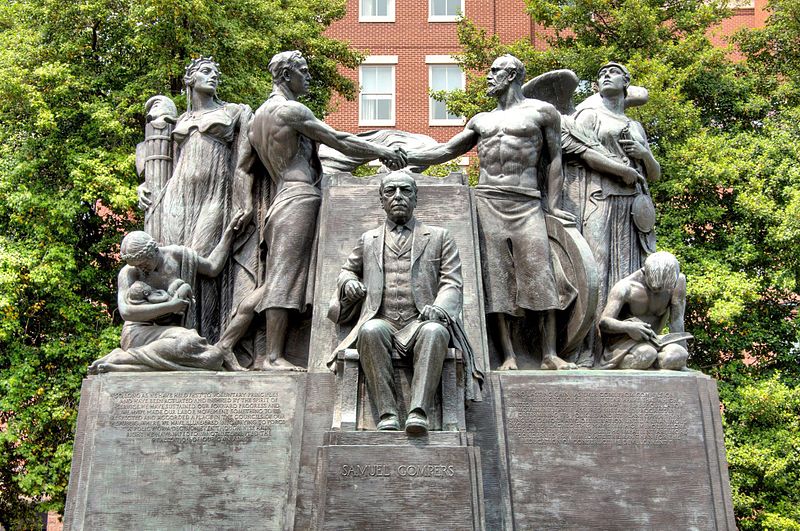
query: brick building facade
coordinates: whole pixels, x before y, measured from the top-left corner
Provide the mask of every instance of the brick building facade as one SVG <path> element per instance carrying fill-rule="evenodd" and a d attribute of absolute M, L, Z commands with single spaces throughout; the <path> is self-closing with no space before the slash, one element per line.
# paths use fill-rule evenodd
<path fill-rule="evenodd" d="M 545 29 L 536 26 L 525 12 L 525 0 L 348 0 L 346 17 L 332 24 L 326 35 L 348 42 L 355 48 L 370 55 L 360 68 L 342 72 L 362 88 L 355 102 L 339 97 L 333 101 L 334 110 L 325 120 L 338 129 L 353 132 L 392 128 L 429 135 L 439 141 L 445 141 L 463 129 L 463 120 L 448 115 L 442 105 L 429 99 L 429 89 L 442 90 L 463 86 L 463 77 L 451 56 L 460 51 L 456 34 L 456 13 L 462 12 L 479 26 L 508 43 L 527 37 L 538 47 L 545 46 Z M 724 46 L 725 37 L 741 27 L 762 27 L 767 17 L 766 0 L 732 0 L 739 5 L 732 16 L 711 32 L 712 42 Z"/>

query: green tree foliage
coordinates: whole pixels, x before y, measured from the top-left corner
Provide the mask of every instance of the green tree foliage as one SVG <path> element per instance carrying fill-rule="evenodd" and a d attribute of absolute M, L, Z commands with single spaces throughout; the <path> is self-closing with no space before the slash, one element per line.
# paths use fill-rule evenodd
<path fill-rule="evenodd" d="M 175 96 L 180 108 L 184 102 L 180 94 L 184 67 L 193 56 L 212 55 L 222 65 L 221 99 L 258 106 L 270 91 L 267 62 L 278 50 L 299 49 L 305 54 L 316 77 L 307 102 L 316 112 L 323 113 L 333 91 L 352 96 L 354 85 L 337 73 L 337 64 L 354 67 L 360 58 L 344 44 L 322 36 L 325 27 L 344 14 L 344 0 L 227 0 L 221 3 L 192 0 L 87 0 L 79 2 L 44 0 L 10 0 L 0 5 L 0 226 L 0 516 L 0 526 L 21 528 L 34 511 L 63 508 L 80 385 L 88 362 L 109 351 L 118 341 L 119 328 L 114 326 L 116 255 L 121 234 L 141 222 L 135 208 L 134 147 L 143 135 L 143 105 L 149 96 L 161 93 Z"/>
<path fill-rule="evenodd" d="M 485 73 L 493 60 L 502 53 L 512 53 L 525 62 L 529 78 L 555 68 L 571 68 L 585 81 L 578 101 L 590 94 L 597 68 L 611 59 L 628 65 L 635 84 L 649 88 L 649 104 L 629 110 L 629 115 L 643 123 L 663 172 L 661 180 L 650 187 L 657 205 L 658 247 L 676 254 L 688 279 L 687 329 L 695 335 L 690 363 L 719 378 L 726 412 L 726 433 L 736 514 L 741 529 L 799 529 L 797 463 L 800 451 L 797 406 L 799 367 L 797 308 L 800 277 L 800 202 L 800 104 L 797 82 L 800 72 L 800 6 L 795 0 L 771 0 L 772 17 L 765 29 L 743 32 L 734 39 L 744 60 L 733 60 L 729 50 L 716 49 L 707 38 L 707 30 L 728 15 L 723 2 L 700 0 L 574 0 L 526 0 L 529 15 L 551 30 L 548 50 L 536 50 L 528 40 L 505 44 L 466 19 L 459 24 L 462 63 L 468 71 L 467 89 L 443 97 L 452 112 L 469 116 L 495 105 L 486 95 Z M 759 407 L 750 403 L 756 396 L 763 402 Z"/>
<path fill-rule="evenodd" d="M 720 396 L 725 406 L 723 419 L 733 498 L 739 528 L 745 530 L 800 530 L 800 409 L 800 388 L 796 379 L 777 372 L 766 378 L 755 378 L 740 371 L 732 371 L 729 379 L 720 383 Z"/>
<path fill-rule="evenodd" d="M 749 64 L 757 78 L 762 92 L 777 105 L 800 105 L 800 3 L 790 0 L 770 0 L 767 5 L 770 14 L 766 26 L 762 28 L 741 30 L 735 37 L 734 41 L 742 52 L 746 54 Z"/>

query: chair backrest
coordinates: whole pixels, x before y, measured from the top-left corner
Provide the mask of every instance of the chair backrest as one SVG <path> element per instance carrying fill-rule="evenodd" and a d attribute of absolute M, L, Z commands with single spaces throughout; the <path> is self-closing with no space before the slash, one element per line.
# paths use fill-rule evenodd
<path fill-rule="evenodd" d="M 323 198 L 319 221 L 319 238 L 309 361 L 309 372 L 327 371 L 325 359 L 349 331 L 349 327 L 338 327 L 326 318 L 329 302 L 336 289 L 336 280 L 342 266 L 363 232 L 376 227 L 384 222 L 385 214 L 380 205 L 378 191 L 380 176 L 358 178 L 348 174 L 326 175 L 322 184 Z M 476 355 L 476 363 L 481 371 L 488 367 L 485 318 L 483 311 L 483 298 L 475 214 L 465 176 L 459 173 L 453 173 L 443 179 L 414 174 L 418 187 L 418 202 L 415 215 L 423 223 L 448 229 L 455 240 L 461 257 L 464 286 L 463 324 Z"/>

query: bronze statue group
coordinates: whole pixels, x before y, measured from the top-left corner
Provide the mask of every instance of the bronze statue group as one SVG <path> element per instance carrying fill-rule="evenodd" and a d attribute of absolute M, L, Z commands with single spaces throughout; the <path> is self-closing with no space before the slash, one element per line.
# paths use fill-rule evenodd
<path fill-rule="evenodd" d="M 342 269 L 329 316 L 338 323 L 357 322 L 340 348 L 357 346 L 367 382 L 380 410 L 379 429 L 400 430 L 391 365 L 392 351 L 414 359 L 413 393 L 405 428 L 411 435 L 427 431 L 427 412 L 440 377 L 444 350 L 453 345 L 470 352 L 461 327 L 462 284 L 459 251 L 446 229 L 428 226 L 413 216 L 418 187 L 405 167 L 444 163 L 476 148 L 480 163 L 479 183 L 474 189 L 485 310 L 490 331 L 502 357 L 498 370 L 518 369 L 511 324 L 526 313 L 538 317 L 542 369 L 685 369 L 688 353 L 683 323 L 687 283 L 674 256 L 655 250 L 655 214 L 647 185 L 662 172 L 649 147 L 643 126 L 626 115 L 626 108 L 647 102 L 647 91 L 633 85 L 626 67 L 610 61 L 597 72 L 597 93 L 576 107 L 572 99 L 579 79 L 569 70 L 550 71 L 524 84 L 525 66 L 512 55 L 497 58 L 487 76 L 488 94 L 497 100 L 496 109 L 473 116 L 462 131 L 446 143 L 381 143 L 381 134 L 365 138 L 332 129 L 297 99 L 307 92 L 311 75 L 303 55 L 296 51 L 277 54 L 268 65 L 273 78 L 273 92 L 258 110 L 218 100 L 219 66 L 210 58 L 195 59 L 186 67 L 187 110 L 179 116 L 172 100 L 159 95 L 147 101 L 145 139 L 137 149 L 137 169 L 144 178 L 139 194 L 146 230 L 129 233 L 122 241 L 118 304 L 124 323 L 120 347 L 91 364 L 89 372 L 179 370 L 304 370 L 284 357 L 290 317 L 311 305 L 322 170 L 317 147 L 322 144 L 354 160 L 380 159 L 390 172 L 383 177 L 378 195 L 386 213 L 385 223 L 363 235 Z M 579 349 L 566 353 L 557 351 L 558 315 L 572 304 L 582 286 L 571 285 L 549 245 L 546 215 L 577 228 L 591 251 L 598 286 L 594 323 Z M 265 318 L 266 348 L 243 348 L 255 316 Z"/>

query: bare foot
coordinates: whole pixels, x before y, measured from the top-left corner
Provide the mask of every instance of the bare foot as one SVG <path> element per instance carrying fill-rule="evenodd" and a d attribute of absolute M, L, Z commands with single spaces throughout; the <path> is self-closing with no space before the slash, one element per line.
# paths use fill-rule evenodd
<path fill-rule="evenodd" d="M 286 371 L 305 372 L 308 370 L 307 369 L 297 366 L 289 362 L 283 357 L 279 357 L 274 360 L 270 364 L 268 369 L 264 370 Z"/>
<path fill-rule="evenodd" d="M 262 371 L 271 370 L 271 365 L 267 357 L 257 356 L 255 359 L 251 368 L 252 371 Z"/>
<path fill-rule="evenodd" d="M 577 366 L 573 363 L 567 362 L 555 355 L 551 355 L 543 358 L 540 369 L 545 370 L 564 370 L 577 369 Z"/>
<path fill-rule="evenodd" d="M 518 370 L 517 362 L 515 357 L 511 357 L 506 359 L 504 363 L 497 369 L 499 371 Z"/>
<path fill-rule="evenodd" d="M 239 372 L 240 371 L 247 371 L 247 369 L 241 366 L 233 352 L 231 350 L 225 349 L 217 345 L 217 349 L 218 347 L 222 353 L 223 357 L 223 368 L 227 371 Z"/>
<path fill-rule="evenodd" d="M 227 360 L 223 361 L 223 366 L 226 371 L 239 372 L 245 372 L 249 370 L 241 366 L 238 362 L 234 356 L 232 361 Z"/>

